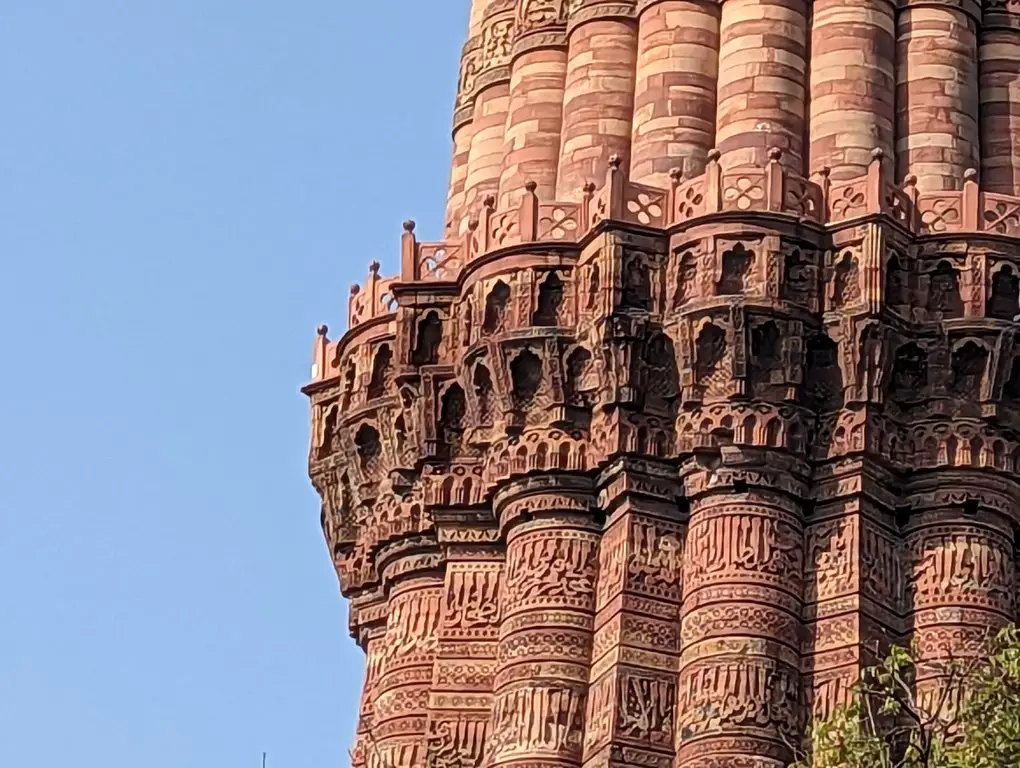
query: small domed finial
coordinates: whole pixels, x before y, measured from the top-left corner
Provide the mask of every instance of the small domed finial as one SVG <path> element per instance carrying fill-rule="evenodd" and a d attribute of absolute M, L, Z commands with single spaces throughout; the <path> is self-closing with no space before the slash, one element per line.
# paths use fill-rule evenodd
<path fill-rule="evenodd" d="M 403 221 L 403 227 L 404 231 L 410 234 L 414 232 L 416 225 L 415 221 L 411 219 Z"/>
<path fill-rule="evenodd" d="M 377 275 L 380 268 L 380 264 L 377 260 L 373 260 L 369 265 L 369 270 L 372 275 Z"/>
<path fill-rule="evenodd" d="M 594 194 L 597 188 L 595 182 L 589 181 L 583 185 L 582 190 L 585 194 L 591 195 Z"/>
<path fill-rule="evenodd" d="M 317 329 L 317 335 L 321 337 L 326 337 L 328 333 L 328 326 L 325 324 L 320 324 Z"/>
<path fill-rule="evenodd" d="M 609 166 L 612 170 L 619 170 L 622 164 L 622 157 L 618 154 L 612 154 L 609 158 L 608 162 Z"/>
<path fill-rule="evenodd" d="M 713 148 L 707 152 L 706 156 L 708 161 L 713 162 L 718 162 L 721 157 L 721 153 L 719 149 Z"/>
<path fill-rule="evenodd" d="M 678 183 L 682 181 L 683 175 L 683 170 L 679 167 L 672 167 L 668 173 L 670 178 L 673 182 Z"/>
<path fill-rule="evenodd" d="M 969 181 L 976 181 L 978 176 L 978 171 L 974 168 L 969 168 L 965 170 L 963 176 L 964 180 Z"/>
<path fill-rule="evenodd" d="M 357 283 L 353 283 L 350 288 L 350 294 L 352 297 L 358 294 L 361 290 L 361 286 Z"/>
<path fill-rule="evenodd" d="M 884 150 L 880 147 L 874 147 L 871 152 L 871 156 L 873 160 L 882 160 L 885 155 Z"/>
<path fill-rule="evenodd" d="M 823 178 L 828 178 L 831 173 L 831 169 L 828 167 L 822 167 L 818 172 L 819 176 Z"/>
<path fill-rule="evenodd" d="M 904 186 L 912 186 L 917 183 L 917 179 L 916 175 L 912 174 L 908 174 L 904 179 Z"/>
<path fill-rule="evenodd" d="M 768 150 L 768 156 L 771 161 L 777 162 L 782 158 L 783 152 L 782 148 L 777 147 L 773 147 Z"/>
<path fill-rule="evenodd" d="M 533 180 L 526 181 L 524 186 L 526 191 L 529 193 L 534 193 L 537 188 L 537 183 Z"/>
<path fill-rule="evenodd" d="M 483 204 L 487 210 L 495 210 L 496 204 L 496 196 L 489 194 L 491 195 L 486 196 L 483 202 Z"/>

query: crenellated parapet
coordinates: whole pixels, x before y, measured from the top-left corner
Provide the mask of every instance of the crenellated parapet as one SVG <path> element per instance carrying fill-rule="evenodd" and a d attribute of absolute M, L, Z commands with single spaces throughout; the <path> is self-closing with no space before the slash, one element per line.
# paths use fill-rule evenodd
<path fill-rule="evenodd" d="M 781 165 L 783 151 L 774 149 L 767 164 L 723 170 L 718 150 L 708 151 L 705 173 L 687 180 L 674 168 L 671 186 L 662 188 L 631 182 L 622 171 L 620 158 L 614 157 L 600 187 L 591 182 L 580 188 L 580 202 L 542 201 L 533 182 L 525 183 L 519 203 L 498 210 L 495 197 L 488 197 L 469 220 L 465 234 L 440 242 L 419 242 L 414 234 L 414 222 L 405 222 L 399 277 L 380 279 L 376 262 L 364 287 L 352 285 L 348 319 L 349 328 L 392 315 L 398 304 L 391 285 L 418 281 L 457 282 L 470 263 L 515 246 L 581 245 L 607 220 L 678 234 L 701 224 L 717 224 L 719 214 L 770 213 L 825 228 L 838 238 L 840 230 L 860 224 L 867 217 L 884 216 L 898 224 L 895 232 L 919 237 L 929 235 L 980 234 L 995 242 L 999 236 L 1020 237 L 1020 198 L 984 190 L 974 169 L 963 172 L 959 191 L 920 192 L 912 175 L 902 184 L 893 183 L 884 153 L 874 150 L 865 176 L 835 182 L 826 169 L 809 179 L 787 172 Z M 318 362 L 321 366 L 312 378 L 325 378 L 327 364 Z M 833 302 L 843 302 L 845 297 L 834 297 Z"/>
<path fill-rule="evenodd" d="M 532 182 L 508 208 L 488 196 L 461 234 L 439 243 L 419 242 L 413 222 L 404 223 L 398 275 L 383 279 L 375 262 L 363 287 L 352 289 L 347 332 L 333 341 L 322 327 L 314 346 L 310 475 L 322 499 L 322 526 L 345 594 L 352 600 L 351 629 L 369 659 L 356 753 L 357 765 L 416 768 L 436 759 L 472 768 L 521 764 L 583 768 L 608 765 L 701 766 L 705 754 L 744 755 L 763 768 L 785 766 L 803 729 L 844 701 L 861 668 L 889 643 L 915 639 L 933 660 L 944 637 L 964 650 L 1018 610 L 1015 551 L 1020 514 L 1020 349 L 1016 341 L 1020 288 L 1020 199 L 984 190 L 975 170 L 965 172 L 958 191 L 922 191 L 913 178 L 894 184 L 885 152 L 873 151 L 861 177 L 797 176 L 774 148 L 762 165 L 724 167 L 720 151 L 708 150 L 700 175 L 672 174 L 666 189 L 631 181 L 618 157 L 573 202 L 546 201 Z"/>

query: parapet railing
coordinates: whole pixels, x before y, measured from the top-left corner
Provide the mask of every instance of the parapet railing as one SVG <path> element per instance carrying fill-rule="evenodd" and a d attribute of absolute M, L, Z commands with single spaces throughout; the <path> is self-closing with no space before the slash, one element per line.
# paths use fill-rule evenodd
<path fill-rule="evenodd" d="M 885 214 L 916 234 L 964 231 L 1020 236 L 1020 198 L 981 191 L 975 169 L 965 172 L 961 190 L 919 193 L 913 175 L 900 184 L 893 183 L 881 150 L 875 150 L 866 175 L 848 181 L 832 181 L 825 170 L 808 179 L 791 173 L 781 165 L 782 150 L 772 149 L 767 165 L 722 169 L 717 149 L 709 153 L 704 174 L 686 181 L 674 170 L 669 190 L 628 181 L 621 169 L 620 158 L 611 158 L 604 186 L 586 185 L 580 202 L 542 202 L 535 193 L 536 185 L 528 182 L 518 207 L 497 212 L 494 197 L 487 198 L 479 217 L 470 220 L 466 234 L 436 244 L 416 241 L 413 222 L 405 222 L 400 279 L 405 282 L 455 280 L 463 265 L 492 251 L 531 242 L 578 242 L 605 218 L 662 230 L 719 212 L 774 212 L 825 225 L 836 224 L 868 215 Z"/>
<path fill-rule="evenodd" d="M 401 275 L 381 279 L 377 260 L 371 263 L 367 283 L 351 287 L 348 316 L 348 329 L 394 312 L 397 304 L 390 288 L 393 283 L 455 281 L 465 265 L 493 251 L 530 243 L 578 243 L 605 219 L 662 230 L 722 212 L 772 212 L 823 225 L 833 225 L 872 215 L 886 215 L 914 234 L 981 232 L 1020 237 L 1020 198 L 981 191 L 976 170 L 967 170 L 960 191 L 919 192 L 913 175 L 900 184 L 894 183 L 881 150 L 875 149 L 866 174 L 853 180 L 832 181 L 824 170 L 809 179 L 793 174 L 781 165 L 782 150 L 772 149 L 767 165 L 722 169 L 719 150 L 709 151 L 704 174 L 684 180 L 679 170 L 672 171 L 670 189 L 630 182 L 621 168 L 621 158 L 612 156 L 603 187 L 590 183 L 583 188 L 580 202 L 542 202 L 536 193 L 536 183 L 528 182 L 517 207 L 497 211 L 495 197 L 486 198 L 479 216 L 469 220 L 465 234 L 439 242 L 418 242 L 413 221 L 405 221 L 401 247 Z M 326 377 L 325 367 L 315 363 L 319 372 L 313 379 Z M 326 334 L 322 331 L 316 349 Z"/>

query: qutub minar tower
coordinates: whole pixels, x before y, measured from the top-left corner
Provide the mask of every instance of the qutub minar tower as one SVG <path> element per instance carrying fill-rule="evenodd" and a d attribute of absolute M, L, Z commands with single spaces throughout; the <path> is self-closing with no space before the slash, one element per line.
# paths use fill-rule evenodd
<path fill-rule="evenodd" d="M 314 348 L 310 474 L 322 498 L 322 525 L 367 665 L 354 757 L 357 768 L 595 768 L 780 768 L 790 761 L 805 729 L 847 699 L 849 685 L 892 643 L 916 643 L 922 661 L 947 653 L 972 654 L 986 631 L 1016 618 L 1020 456 L 1020 306 L 1020 0 L 473 0 L 454 117 L 452 171 L 444 242 L 422 243 L 405 223 L 398 276 L 384 278 L 373 263 L 364 284 L 351 290 L 347 333 L 332 341 L 323 327 Z"/>

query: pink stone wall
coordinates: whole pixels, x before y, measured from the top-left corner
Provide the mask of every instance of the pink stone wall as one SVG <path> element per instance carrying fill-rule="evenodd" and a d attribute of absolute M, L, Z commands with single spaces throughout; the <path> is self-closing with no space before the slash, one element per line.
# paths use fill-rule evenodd
<path fill-rule="evenodd" d="M 445 221 L 446 232 L 450 236 L 456 236 L 464 231 L 467 220 L 465 212 L 468 165 L 475 127 L 473 120 L 478 86 L 478 75 L 485 65 L 485 52 L 483 46 L 483 36 L 485 18 L 492 0 L 471 0 L 468 37 L 462 52 L 453 122 L 453 147 Z"/>
<path fill-rule="evenodd" d="M 639 18 L 638 45 L 634 112 L 632 122 L 631 179 L 636 182 L 667 187 L 671 169 L 678 167 L 687 178 L 700 174 L 704 169 L 706 154 L 714 146 L 720 7 L 709 0 L 662 0 L 644 6 Z"/>
<path fill-rule="evenodd" d="M 497 768 L 714 767 L 785 768 L 803 732 L 848 702 L 853 685 L 893 642 L 917 644 L 917 699 L 930 704 L 931 665 L 949 650 L 963 658 L 980 654 L 981 639 L 1020 611 L 1020 440 L 1011 425 L 1020 412 L 1020 355 L 1009 320 L 1020 312 L 1020 9 L 976 0 L 475 0 L 460 69 L 447 214 L 449 238 L 421 243 L 409 221 L 400 240 L 400 274 L 381 278 L 377 261 L 350 295 L 347 332 L 331 342 L 322 326 L 312 354 L 310 476 L 322 500 L 321 523 L 367 666 L 353 759 L 355 768 L 467 765 Z"/>
<path fill-rule="evenodd" d="M 989 191 L 1013 195 L 1020 194 L 1020 32 L 1019 17 L 1000 12 L 996 14 L 990 12 L 986 15 L 979 46 L 981 147 L 983 184 Z"/>
<path fill-rule="evenodd" d="M 473 87 L 475 91 L 470 146 L 468 151 L 463 208 L 465 216 L 470 219 L 477 216 L 486 198 L 497 194 L 503 166 L 504 137 L 510 105 L 510 66 L 514 29 L 515 7 L 512 0 L 489 0 L 479 21 L 480 53 Z"/>
<path fill-rule="evenodd" d="M 875 147 L 880 148 L 891 158 L 894 150 L 895 97 L 896 71 L 895 3 L 891 0 L 815 0 L 812 19 L 809 126 L 810 130 L 809 171 L 814 173 L 828 167 L 834 180 L 854 178 L 865 173 Z"/>
<path fill-rule="evenodd" d="M 900 11 L 897 27 L 897 163 L 901 175 L 916 175 L 918 188 L 923 191 L 959 188 L 964 171 L 979 166 L 977 21 L 965 11 L 948 5 L 916 2 Z"/>
<path fill-rule="evenodd" d="M 784 151 L 783 164 L 798 173 L 802 170 L 806 111 L 805 106 L 807 79 L 808 0 L 724 0 L 722 11 L 718 87 L 718 105 L 715 144 L 722 153 L 721 162 L 724 168 L 747 165 L 765 165 L 770 147 L 778 147 Z"/>
<path fill-rule="evenodd" d="M 771 148 L 782 149 L 780 162 L 795 175 L 826 173 L 833 182 L 864 176 L 875 149 L 881 150 L 896 181 L 914 176 L 919 191 L 961 190 L 966 170 L 979 170 L 985 191 L 1020 195 L 1020 12 L 997 7 L 982 11 L 977 1 L 879 0 L 592 0 L 475 0 L 461 67 L 447 213 L 447 232 L 463 233 L 470 218 L 477 218 L 486 197 L 493 194 L 500 210 L 517 206 L 529 181 L 541 201 L 577 202 L 587 182 L 601 184 L 610 156 L 618 155 L 632 182 L 666 188 L 674 168 L 686 179 L 702 174 L 709 151 L 718 148 L 723 169 L 767 165 Z"/>
<path fill-rule="evenodd" d="M 499 208 L 506 209 L 518 204 L 526 183 L 529 179 L 537 184 L 536 194 L 546 199 L 553 199 L 556 188 L 557 168 L 560 150 L 564 92 L 567 64 L 567 50 L 561 47 L 549 47 L 530 51 L 515 59 L 512 69 L 509 110 L 504 135 L 503 164 L 500 182 Z"/>
<path fill-rule="evenodd" d="M 563 109 L 563 128 L 558 167 L 557 198 L 564 200 L 579 200 L 584 185 L 601 177 L 611 155 L 629 156 L 634 99 L 635 71 L 637 48 L 637 28 L 633 21 L 610 19 L 596 19 L 577 26 L 570 35 Z"/>

